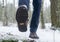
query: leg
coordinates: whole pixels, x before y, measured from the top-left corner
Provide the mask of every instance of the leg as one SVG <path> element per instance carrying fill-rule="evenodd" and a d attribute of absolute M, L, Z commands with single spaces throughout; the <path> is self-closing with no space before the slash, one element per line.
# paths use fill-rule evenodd
<path fill-rule="evenodd" d="M 40 13 L 41 8 L 41 4 L 42 0 L 33 0 L 33 4 L 34 8 L 32 18 L 30 28 L 30 32 L 32 32 L 36 33 L 38 26 Z"/>
<path fill-rule="evenodd" d="M 24 32 L 26 32 L 27 31 L 27 27 L 28 15 L 29 3 L 29 1 L 27 0 L 19 0 L 19 6 L 16 13 L 16 18 L 18 26 L 19 31 Z"/>
<path fill-rule="evenodd" d="M 33 3 L 34 9 L 31 22 L 30 29 L 31 32 L 36 32 L 38 26 L 40 13 L 41 7 L 41 0 L 33 0 Z"/>
<path fill-rule="evenodd" d="M 20 0 L 17 2 L 19 2 L 18 6 L 22 5 L 26 5 L 29 10 L 29 4 L 30 0 Z"/>

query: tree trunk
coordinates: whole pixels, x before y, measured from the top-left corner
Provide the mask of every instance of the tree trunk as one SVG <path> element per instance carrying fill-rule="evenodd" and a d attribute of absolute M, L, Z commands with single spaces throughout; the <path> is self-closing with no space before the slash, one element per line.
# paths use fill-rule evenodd
<path fill-rule="evenodd" d="M 56 14 L 57 2 L 56 4 L 57 0 L 51 0 L 51 18 L 52 26 L 56 27 L 57 25 L 56 26 L 57 22 L 57 14 Z"/>
<path fill-rule="evenodd" d="M 60 0 L 57 0 L 56 5 L 57 3 L 56 7 L 57 6 L 56 12 L 57 16 L 57 27 L 60 27 Z"/>
<path fill-rule="evenodd" d="M 14 4 L 13 13 L 14 15 L 12 20 L 14 21 L 12 21 L 14 24 L 15 20 L 15 13 L 16 15 L 15 10 L 15 0 L 13 0 L 13 6 Z"/>
<path fill-rule="evenodd" d="M 45 27 L 43 15 L 43 1 L 45 0 L 42 0 L 42 4 L 41 13 L 41 26 L 43 30 Z"/>
<path fill-rule="evenodd" d="M 5 0 L 6 2 L 6 7 L 4 7 L 4 0 L 3 1 L 3 17 L 2 15 L 3 22 L 3 26 L 7 26 L 8 25 L 8 21 L 7 12 L 7 0 Z"/>
<path fill-rule="evenodd" d="M 3 12 L 2 17 L 3 25 L 5 25 L 4 18 L 4 0 L 2 0 L 3 4 L 2 9 L 3 7 Z"/>

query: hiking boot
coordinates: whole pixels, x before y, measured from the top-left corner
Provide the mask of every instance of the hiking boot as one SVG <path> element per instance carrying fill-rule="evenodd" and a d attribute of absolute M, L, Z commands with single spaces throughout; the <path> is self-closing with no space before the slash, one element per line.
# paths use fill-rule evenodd
<path fill-rule="evenodd" d="M 19 31 L 24 32 L 28 31 L 27 30 L 28 17 L 28 10 L 26 6 L 27 5 L 21 5 L 17 10 L 16 14 L 16 18 L 18 26 Z"/>
<path fill-rule="evenodd" d="M 33 39 L 39 39 L 39 38 L 35 32 L 31 32 L 29 37 Z"/>

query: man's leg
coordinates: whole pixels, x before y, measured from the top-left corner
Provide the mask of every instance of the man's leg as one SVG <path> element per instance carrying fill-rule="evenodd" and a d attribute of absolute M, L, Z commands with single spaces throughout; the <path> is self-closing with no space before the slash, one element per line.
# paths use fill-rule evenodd
<path fill-rule="evenodd" d="M 27 27 L 28 15 L 29 4 L 29 0 L 19 0 L 19 6 L 16 13 L 16 18 L 18 26 L 19 31 L 24 32 L 25 32 L 27 31 Z"/>
<path fill-rule="evenodd" d="M 18 6 L 25 5 L 26 5 L 29 10 L 29 6 L 30 0 L 20 0 L 17 2 L 19 2 Z"/>
<path fill-rule="evenodd" d="M 32 20 L 31 20 L 30 31 L 32 35 L 30 35 L 31 38 L 38 38 L 37 34 L 36 34 L 37 28 L 38 28 L 38 24 L 39 24 L 40 9 L 41 10 L 41 2 L 42 2 L 42 0 L 33 0 L 33 7 L 34 7 L 33 14 L 32 14 Z M 36 35 L 35 34 L 36 34 Z M 35 35 L 35 36 L 34 35 Z"/>

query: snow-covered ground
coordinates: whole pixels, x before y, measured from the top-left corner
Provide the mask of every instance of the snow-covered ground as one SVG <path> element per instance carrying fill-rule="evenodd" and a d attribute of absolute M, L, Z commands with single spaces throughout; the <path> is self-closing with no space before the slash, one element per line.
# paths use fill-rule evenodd
<path fill-rule="evenodd" d="M 10 38 L 14 39 L 18 39 L 20 41 L 18 42 L 23 42 L 20 40 L 27 39 L 29 38 L 29 32 L 30 34 L 29 29 L 30 29 L 28 24 L 28 28 L 27 32 L 19 32 L 19 31 L 16 24 L 12 24 L 9 26 L 4 26 L 0 25 L 0 40 L 3 39 L 12 39 Z M 51 28 L 51 24 L 50 23 L 46 23 L 46 25 L 45 23 L 46 29 L 41 29 L 41 25 L 39 25 L 37 32 L 38 35 L 40 39 L 39 38 L 38 42 L 60 42 L 60 32 L 57 30 L 54 32 L 55 31 L 48 29 Z M 55 35 L 54 36 L 54 34 L 55 34 Z"/>

